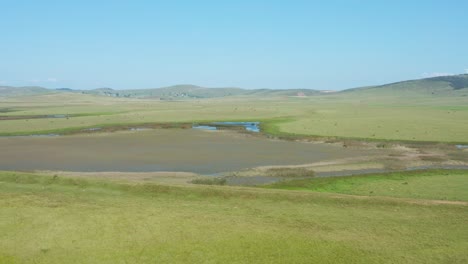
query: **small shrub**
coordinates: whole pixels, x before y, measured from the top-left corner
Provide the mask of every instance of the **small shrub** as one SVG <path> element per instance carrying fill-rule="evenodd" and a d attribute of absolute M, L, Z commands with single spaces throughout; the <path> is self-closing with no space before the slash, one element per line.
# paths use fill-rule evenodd
<path fill-rule="evenodd" d="M 225 185 L 227 182 L 228 181 L 224 178 L 198 178 L 193 180 L 190 182 L 194 184 L 211 185 Z"/>
<path fill-rule="evenodd" d="M 366 145 L 363 142 L 355 140 L 344 140 L 342 144 L 342 146 L 346 148 L 351 147 L 362 147 Z"/>
<path fill-rule="evenodd" d="M 388 148 L 391 146 L 389 144 L 385 143 L 380 143 L 375 146 L 378 148 Z"/>
<path fill-rule="evenodd" d="M 439 156 L 421 156 L 420 159 L 424 161 L 438 162 L 442 162 L 447 160 L 446 158 Z"/>

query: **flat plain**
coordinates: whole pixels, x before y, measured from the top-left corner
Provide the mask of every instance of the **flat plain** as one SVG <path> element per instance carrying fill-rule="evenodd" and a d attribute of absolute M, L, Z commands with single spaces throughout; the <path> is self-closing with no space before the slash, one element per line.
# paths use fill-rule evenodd
<path fill-rule="evenodd" d="M 192 100 L 166 101 L 107 97 L 77 94 L 60 93 L 7 99 L 1 101 L 2 107 L 11 111 L 1 115 L 16 116 L 65 115 L 70 118 L 24 118 L 16 120 L 2 120 L 0 135 L 10 135 L 50 133 L 57 133 L 84 128 L 124 125 L 136 125 L 148 123 L 187 123 L 217 121 L 263 121 L 264 131 L 273 134 L 352 138 L 379 140 L 393 140 L 468 143 L 468 123 L 463 121 L 468 120 L 467 96 L 448 96 L 444 97 L 427 95 L 414 97 L 386 95 L 378 96 L 367 94 L 360 96 L 343 94 L 303 97 L 232 97 Z"/>

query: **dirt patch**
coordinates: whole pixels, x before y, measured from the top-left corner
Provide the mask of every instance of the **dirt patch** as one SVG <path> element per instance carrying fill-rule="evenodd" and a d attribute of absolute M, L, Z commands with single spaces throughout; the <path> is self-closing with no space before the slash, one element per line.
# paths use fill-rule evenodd
<path fill-rule="evenodd" d="M 169 184 L 186 184 L 190 181 L 200 176 L 194 173 L 184 172 L 114 172 L 110 171 L 106 172 L 82 172 L 60 171 L 37 171 L 38 174 L 62 177 L 77 177 L 90 178 L 112 180 L 138 181 L 162 183 Z"/>

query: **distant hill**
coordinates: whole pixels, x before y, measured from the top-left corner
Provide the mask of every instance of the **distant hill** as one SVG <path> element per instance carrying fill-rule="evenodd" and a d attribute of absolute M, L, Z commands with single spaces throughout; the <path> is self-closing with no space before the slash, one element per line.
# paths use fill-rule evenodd
<path fill-rule="evenodd" d="M 44 94 L 53 93 L 56 91 L 40 87 L 32 86 L 20 87 L 4 86 L 0 86 L 0 97 L 4 97 L 23 96 L 33 95 Z"/>
<path fill-rule="evenodd" d="M 169 100 L 212 98 L 216 98 L 233 96 L 244 97 L 264 97 L 293 96 L 302 97 L 329 94 L 347 95 L 350 96 L 354 95 L 359 96 L 367 95 L 374 96 L 420 96 L 424 95 L 437 96 L 468 96 L 468 74 L 463 74 L 459 75 L 444 76 L 399 82 L 375 86 L 362 87 L 345 90 L 339 92 L 314 90 L 310 89 L 245 89 L 233 87 L 210 88 L 187 84 L 158 88 L 117 90 L 110 88 L 99 88 L 91 90 L 75 90 L 68 88 L 48 89 L 41 87 L 22 87 L 0 86 L 0 97 L 25 96 L 53 93 L 77 93 L 94 95 L 115 97 Z"/>
<path fill-rule="evenodd" d="M 118 97 L 145 98 L 156 98 L 164 100 L 186 99 L 209 98 L 215 98 L 233 96 L 307 96 L 321 94 L 320 91 L 308 89 L 285 89 L 281 90 L 269 89 L 252 89 L 252 90 L 233 87 L 211 88 L 202 87 L 194 85 L 176 85 L 167 87 L 147 89 L 117 90 L 106 88 L 102 88 L 91 90 L 81 91 L 82 93 L 89 94 L 102 95 Z"/>
<path fill-rule="evenodd" d="M 74 90 L 70 88 L 58 88 L 54 90 L 60 91 L 64 91 L 73 92 Z"/>
<path fill-rule="evenodd" d="M 322 91 L 307 89 L 245 89 L 233 87 L 209 88 L 192 85 L 177 85 L 159 88 L 141 89 L 135 89 L 117 90 L 110 88 L 99 88 L 91 90 L 76 90 L 68 88 L 47 89 L 42 87 L 16 87 L 4 86 L 0 87 L 0 97 L 25 96 L 53 93 L 77 93 L 104 96 L 130 98 L 140 98 L 168 100 L 193 99 L 210 98 L 216 98 L 232 96 L 261 96 L 265 97 L 272 96 L 309 96 L 322 94 Z"/>
<path fill-rule="evenodd" d="M 404 96 L 431 95 L 456 96 L 468 96 L 468 74 L 462 74 L 458 75 L 444 76 L 405 81 L 376 86 L 355 88 L 342 91 L 339 93 L 344 93 L 360 95 L 364 94 L 369 95 L 400 95 Z"/>
<path fill-rule="evenodd" d="M 254 89 L 256 90 L 252 90 L 247 94 L 251 95 L 262 96 L 312 96 L 321 94 L 325 93 L 323 91 L 308 89 L 258 89 Z"/>

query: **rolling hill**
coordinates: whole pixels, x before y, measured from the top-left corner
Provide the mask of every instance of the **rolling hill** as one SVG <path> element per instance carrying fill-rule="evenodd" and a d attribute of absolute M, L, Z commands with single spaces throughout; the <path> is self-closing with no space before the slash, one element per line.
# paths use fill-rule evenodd
<path fill-rule="evenodd" d="M 103 88 L 85 91 L 81 93 L 89 94 L 104 95 L 118 97 L 149 98 L 154 98 L 166 100 L 175 99 L 190 99 L 211 98 L 215 98 L 231 96 L 295 96 L 299 95 L 304 96 L 317 95 L 322 93 L 321 91 L 306 89 L 252 89 L 252 90 L 233 87 L 209 88 L 192 85 L 177 85 L 166 87 L 149 89 L 115 90 L 108 88 Z"/>
<path fill-rule="evenodd" d="M 18 87 L 6 86 L 0 86 L 0 97 L 5 97 L 22 96 L 35 95 L 53 93 L 57 92 L 57 91 L 41 87 L 33 86 Z"/>
<path fill-rule="evenodd" d="M 203 87 L 192 85 L 176 85 L 167 87 L 144 89 L 135 89 L 117 90 L 110 88 L 101 88 L 90 90 L 75 90 L 67 88 L 61 88 L 53 90 L 40 87 L 4 87 L 0 87 L 0 97 L 26 96 L 35 95 L 39 95 L 49 93 L 76 93 L 100 96 L 148 99 L 174 100 L 189 99 L 216 98 L 232 96 L 308 96 L 322 94 L 322 91 L 307 89 L 245 89 L 232 87 L 212 88 Z"/>
<path fill-rule="evenodd" d="M 238 88 L 208 88 L 192 85 L 177 85 L 173 86 L 159 88 L 141 89 L 114 90 L 109 88 L 102 88 L 91 90 L 82 91 L 82 93 L 89 94 L 105 95 L 109 96 L 122 97 L 145 98 L 170 99 L 179 99 L 202 98 L 209 98 L 231 96 L 240 95 L 244 94 L 246 90 Z"/>
<path fill-rule="evenodd" d="M 24 96 L 37 95 L 52 93 L 79 93 L 100 96 L 170 100 L 213 98 L 227 97 L 231 96 L 248 97 L 256 96 L 260 97 L 287 96 L 312 96 L 330 94 L 330 92 L 326 91 L 307 89 L 245 89 L 233 87 L 210 88 L 193 85 L 185 84 L 159 88 L 141 89 L 133 89 L 117 90 L 110 88 L 101 88 L 90 90 L 74 90 L 69 88 L 49 89 L 41 87 L 22 87 L 0 86 L 0 97 Z M 354 88 L 332 93 L 337 95 L 378 96 L 468 96 L 468 74 L 462 74 L 460 75 L 444 76 L 413 80 L 399 82 L 375 86 Z"/>
<path fill-rule="evenodd" d="M 459 75 L 443 76 L 421 79 L 405 81 L 375 86 L 355 88 L 342 91 L 340 93 L 363 95 L 374 95 L 379 96 L 390 95 L 413 96 L 423 95 L 444 96 L 468 96 L 468 74 L 461 74 Z"/>

